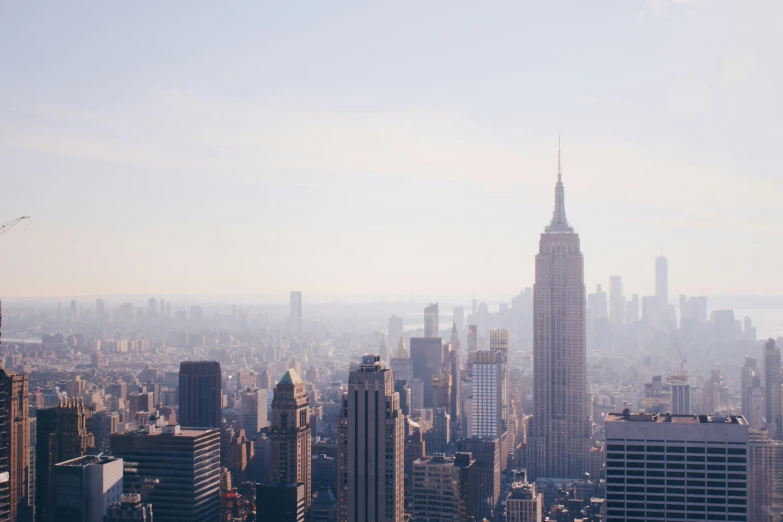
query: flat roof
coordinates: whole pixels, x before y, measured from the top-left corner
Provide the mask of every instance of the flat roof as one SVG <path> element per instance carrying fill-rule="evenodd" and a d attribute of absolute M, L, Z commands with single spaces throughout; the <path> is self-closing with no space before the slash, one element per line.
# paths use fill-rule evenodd
<path fill-rule="evenodd" d="M 70 460 L 57 463 L 56 466 L 65 467 L 84 467 L 92 465 L 102 465 L 117 461 L 121 461 L 122 459 L 110 456 L 101 455 L 87 455 Z"/>
<path fill-rule="evenodd" d="M 700 415 L 690 414 L 686 415 L 668 414 L 650 414 L 626 411 L 619 413 L 606 413 L 605 422 L 631 422 L 666 423 L 689 424 L 723 424 L 746 425 L 748 424 L 742 415 L 735 415 L 731 414 L 727 415 L 716 414 L 708 415 Z"/>

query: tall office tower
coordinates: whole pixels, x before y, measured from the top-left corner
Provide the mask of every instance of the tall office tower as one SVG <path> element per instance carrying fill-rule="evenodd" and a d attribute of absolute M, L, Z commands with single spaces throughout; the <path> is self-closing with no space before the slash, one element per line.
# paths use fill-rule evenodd
<path fill-rule="evenodd" d="M 101 452 L 108 452 L 110 449 L 110 435 L 118 430 L 120 417 L 118 412 L 111 412 L 103 411 L 94 414 L 92 420 L 94 443 L 97 450 Z"/>
<path fill-rule="evenodd" d="M 44 522 L 57 520 L 54 516 L 55 489 L 54 470 L 55 464 L 86 455 L 89 448 L 94 447 L 94 436 L 92 432 L 92 410 L 86 407 L 81 398 L 60 398 L 57 407 L 40 409 L 37 411 L 36 432 L 36 474 L 35 498 L 36 520 Z"/>
<path fill-rule="evenodd" d="M 404 500 L 406 509 L 410 510 L 412 506 L 413 492 L 413 463 L 417 460 L 426 456 L 427 452 L 426 441 L 424 440 L 420 425 L 411 421 L 409 416 L 405 419 L 404 466 Z"/>
<path fill-rule="evenodd" d="M 450 341 L 449 339 L 450 348 L 453 349 L 459 350 L 460 346 L 459 332 L 458 332 L 456 319 L 454 319 L 451 332 Z"/>
<path fill-rule="evenodd" d="M 505 353 L 499 351 L 477 351 L 474 356 L 472 371 L 473 384 L 472 389 L 473 396 L 472 431 L 468 436 L 479 438 L 501 438 L 504 430 L 503 422 L 504 388 L 505 377 L 503 373 Z"/>
<path fill-rule="evenodd" d="M 451 430 L 451 443 L 461 436 L 462 398 L 462 377 L 461 354 L 458 345 L 456 348 L 452 346 L 449 352 L 449 362 L 452 386 L 451 387 L 451 392 L 449 413 L 451 418 L 452 425 Z"/>
<path fill-rule="evenodd" d="M 404 381 L 409 384 L 413 381 L 413 362 L 408 355 L 402 335 L 399 335 L 399 343 L 395 353 L 391 360 L 390 364 L 393 375 L 395 381 Z"/>
<path fill-rule="evenodd" d="M 276 483 L 272 484 L 265 484 L 261 483 L 256 485 L 256 504 L 259 510 L 260 520 L 267 520 L 277 522 L 304 522 L 307 511 L 306 504 L 305 485 L 301 483 L 289 484 Z"/>
<path fill-rule="evenodd" d="M 152 504 L 142 504 L 141 495 L 137 493 L 121 494 L 119 503 L 115 503 L 109 507 L 104 518 L 104 522 L 126 522 L 130 521 L 139 522 L 152 522 Z"/>
<path fill-rule="evenodd" d="M 676 415 L 687 415 L 691 413 L 690 404 L 690 386 L 687 382 L 679 381 L 670 381 L 672 411 L 671 412 Z"/>
<path fill-rule="evenodd" d="M 770 438 L 777 440 L 783 440 L 783 418 L 781 390 L 781 352 L 779 347 L 777 347 L 774 339 L 768 339 L 765 344 L 764 351 L 764 358 L 765 414 L 767 426 Z"/>
<path fill-rule="evenodd" d="M 446 453 L 449 448 L 449 443 L 451 439 L 451 418 L 446 409 L 442 408 L 436 408 L 433 413 L 433 420 L 432 429 L 429 433 L 428 446 L 430 453 Z"/>
<path fill-rule="evenodd" d="M 473 468 L 475 462 L 469 453 L 457 453 L 456 457 L 448 457 L 441 455 L 420 458 L 413 463 L 413 522 L 444 522 L 467 521 L 470 512 L 475 510 L 473 505 L 468 506 L 468 499 L 473 477 Z"/>
<path fill-rule="evenodd" d="M 617 325 L 624 323 L 626 312 L 626 301 L 623 292 L 623 284 L 620 276 L 614 275 L 610 277 L 609 315 L 610 323 Z"/>
<path fill-rule="evenodd" d="M 24 374 L 15 374 L 0 368 L 0 520 L 13 522 L 27 520 L 32 514 L 33 498 L 30 494 L 30 421 L 28 411 L 29 396 L 28 391 L 28 376 Z"/>
<path fill-rule="evenodd" d="M 137 463 L 132 474 L 125 470 L 124 483 L 126 490 L 139 488 L 146 479 L 156 479 L 160 482 L 150 491 L 149 501 L 154 508 L 155 522 L 213 522 L 218 519 L 220 507 L 220 429 L 182 428 L 178 425 L 168 425 L 158 428 L 149 425 L 137 430 L 111 434 L 111 453 L 127 462 Z"/>
<path fill-rule="evenodd" d="M 179 377 L 179 422 L 184 427 L 211 428 L 220 428 L 222 418 L 222 379 L 220 362 L 212 361 L 183 361 L 180 366 Z"/>
<path fill-rule="evenodd" d="M 302 331 L 302 291 L 292 291 L 290 294 L 290 311 L 289 315 L 290 319 L 290 327 L 292 332 L 299 333 Z"/>
<path fill-rule="evenodd" d="M 249 388 L 241 393 L 242 425 L 246 433 L 252 438 L 260 431 L 268 426 L 267 411 L 268 407 L 267 400 L 267 390 L 253 389 Z"/>
<path fill-rule="evenodd" d="M 395 343 L 399 339 L 400 339 L 403 333 L 403 318 L 394 316 L 389 319 L 388 324 L 387 338 L 390 343 Z"/>
<path fill-rule="evenodd" d="M 741 410 L 743 415 L 750 424 L 750 416 L 751 412 L 749 404 L 753 388 L 754 380 L 761 375 L 755 358 L 747 356 L 746 355 L 745 362 L 741 368 Z"/>
<path fill-rule="evenodd" d="M 469 325 L 468 330 L 468 355 L 478 350 L 478 329 L 477 325 Z"/>
<path fill-rule="evenodd" d="M 423 383 L 423 407 L 428 408 L 433 407 L 432 395 L 432 377 L 441 373 L 443 362 L 443 343 L 442 339 L 438 337 L 432 338 L 412 338 L 410 341 L 410 351 L 413 368 L 413 377 L 420 379 Z"/>
<path fill-rule="evenodd" d="M 119 501 L 123 491 L 123 460 L 103 455 L 99 456 L 85 456 L 55 464 L 55 520 L 59 522 L 103 522 L 108 507 Z"/>
<path fill-rule="evenodd" d="M 766 429 L 757 430 L 751 429 L 749 433 L 748 454 L 748 522 L 761 522 L 778 521 L 783 518 L 783 442 L 770 439 Z"/>
<path fill-rule="evenodd" d="M 559 164 L 554 213 L 550 224 L 540 238 L 540 250 L 536 257 L 536 270 L 534 292 L 534 358 L 533 417 L 528 436 L 528 472 L 533 480 L 541 477 L 562 478 L 581 478 L 588 469 L 591 429 L 588 412 L 586 373 L 585 288 L 579 236 L 568 223 L 566 217 L 561 169 Z"/>
<path fill-rule="evenodd" d="M 516 481 L 512 483 L 510 492 L 506 498 L 506 522 L 543 522 L 543 493 L 536 490 L 535 484 L 528 483 L 526 479 L 525 481 Z"/>
<path fill-rule="evenodd" d="M 157 316 L 158 307 L 156 298 L 149 298 L 148 303 L 147 311 L 147 315 L 153 316 Z"/>
<path fill-rule="evenodd" d="M 305 384 L 294 369 L 287 371 L 275 388 L 272 404 L 272 423 L 270 434 L 271 482 L 289 484 L 300 483 L 305 485 L 305 509 L 309 509 L 311 501 L 311 432 L 309 420 L 309 398 L 305 390 Z"/>
<path fill-rule="evenodd" d="M 462 439 L 457 441 L 457 451 L 471 454 L 475 462 L 473 466 L 474 472 L 474 480 L 468 495 L 476 499 L 474 512 L 469 512 L 467 516 L 474 516 L 477 521 L 486 518 L 494 520 L 498 512 L 501 489 L 501 447 L 499 439 L 482 439 L 473 438 L 469 439 Z"/>
<path fill-rule="evenodd" d="M 742 416 L 676 415 L 657 415 L 633 413 L 626 409 L 621 413 L 607 413 L 605 421 L 606 447 L 607 501 L 606 522 L 657 520 L 700 520 L 747 521 L 748 472 L 748 426 Z"/>
<path fill-rule="evenodd" d="M 433 303 L 424 308 L 424 337 L 429 338 L 434 338 L 439 337 L 439 303 Z"/>
<path fill-rule="evenodd" d="M 665 310 L 669 303 L 668 288 L 668 262 L 667 258 L 661 255 L 656 258 L 655 263 L 655 296 L 662 310 Z"/>
<path fill-rule="evenodd" d="M 507 424 L 509 407 L 510 395 L 508 391 L 508 371 L 509 349 L 509 330 L 491 330 L 490 335 L 490 351 L 499 352 L 503 354 L 501 362 L 502 368 L 499 376 L 502 376 L 502 385 L 500 386 L 502 405 L 501 418 L 502 424 L 501 429 L 505 431 Z"/>
<path fill-rule="evenodd" d="M 385 368 L 378 355 L 363 355 L 362 364 L 349 374 L 348 392 L 343 395 L 338 446 L 339 484 L 339 520 L 346 522 L 403 522 L 404 501 L 404 420 L 390 370 Z"/>

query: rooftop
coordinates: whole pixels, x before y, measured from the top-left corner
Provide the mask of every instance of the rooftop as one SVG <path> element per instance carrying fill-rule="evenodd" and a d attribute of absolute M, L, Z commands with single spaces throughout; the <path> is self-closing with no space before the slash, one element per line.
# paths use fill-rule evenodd
<path fill-rule="evenodd" d="M 663 414 L 651 414 L 635 412 L 631 412 L 627 409 L 620 413 L 607 413 L 605 422 L 638 422 L 661 423 L 696 424 L 727 424 L 748 425 L 743 416 L 739 415 L 722 415 L 718 414 L 706 415 L 697 415 L 693 414 L 685 415 L 679 415 L 667 413 Z"/>
<path fill-rule="evenodd" d="M 97 455 L 89 455 L 76 458 L 71 460 L 61 462 L 55 465 L 61 467 L 85 467 L 93 465 L 102 465 L 123 460 L 109 456 L 105 456 L 102 454 Z"/>

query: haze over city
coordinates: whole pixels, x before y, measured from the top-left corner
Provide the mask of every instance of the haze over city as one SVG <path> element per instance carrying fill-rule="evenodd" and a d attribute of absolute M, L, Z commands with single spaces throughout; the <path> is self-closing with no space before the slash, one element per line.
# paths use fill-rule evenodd
<path fill-rule="evenodd" d="M 780 68 L 768 66 L 783 61 L 779 2 L 669 1 L 505 3 L 490 9 L 470 4 L 216 6 L 212 3 L 119 5 L 51 4 L 44 10 L 28 3 L 2 6 L 0 60 L 4 73 L 0 93 L 0 179 L 6 219 L 28 214 L 34 218 L 2 242 L 2 289 L 7 297 L 76 296 L 106 294 L 285 294 L 291 288 L 306 288 L 314 295 L 408 298 L 410 291 L 431 297 L 511 294 L 532 283 L 533 254 L 550 205 L 560 132 L 570 214 L 581 224 L 588 287 L 620 272 L 630 290 L 642 293 L 652 286 L 650 260 L 662 249 L 672 260 L 671 283 L 678 293 L 715 295 L 783 293 L 779 243 L 768 239 L 782 232 L 776 214 L 779 172 L 776 150 L 781 138 Z"/>
<path fill-rule="evenodd" d="M 783 522 L 783 296 L 780 145 L 783 137 L 783 4 L 778 0 L 661 0 L 513 2 L 276 3 L 148 2 L 127 3 L 43 2 L 0 4 L 0 355 L 0 522 L 121 522 L 247 522 Z"/>

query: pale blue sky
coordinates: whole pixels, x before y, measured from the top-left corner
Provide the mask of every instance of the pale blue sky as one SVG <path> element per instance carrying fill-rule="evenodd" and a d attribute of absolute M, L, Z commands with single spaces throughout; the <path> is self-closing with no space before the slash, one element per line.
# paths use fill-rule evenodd
<path fill-rule="evenodd" d="M 14 296 L 110 294 L 279 294 L 295 288 L 313 294 L 417 294 L 457 296 L 512 293 L 531 284 L 538 237 L 551 215 L 559 131 L 562 135 L 568 217 L 582 238 L 588 288 L 619 272 L 629 292 L 653 292 L 653 263 L 662 237 L 669 261 L 672 294 L 783 293 L 780 149 L 783 142 L 783 14 L 779 0 L 577 0 L 540 2 L 235 2 L 5 2 L 0 5 L 0 222 L 28 213 L 32 220 L 0 238 L 0 294 Z"/>

